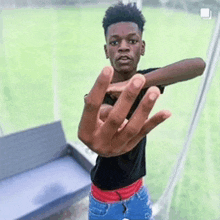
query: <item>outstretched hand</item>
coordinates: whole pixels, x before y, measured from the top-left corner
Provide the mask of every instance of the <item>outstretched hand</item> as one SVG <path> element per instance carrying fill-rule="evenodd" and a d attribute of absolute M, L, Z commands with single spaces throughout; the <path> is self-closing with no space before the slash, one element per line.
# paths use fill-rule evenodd
<path fill-rule="evenodd" d="M 142 99 L 138 107 L 129 120 L 126 119 L 130 109 L 143 86 L 145 82 L 145 78 L 141 74 L 137 74 L 132 77 L 126 85 L 120 96 L 114 106 L 110 107 L 106 105 L 102 106 L 103 101 L 108 87 L 113 77 L 113 67 L 105 67 L 99 76 L 90 92 L 85 98 L 85 103 L 83 112 L 78 129 L 78 138 L 92 150 L 101 156 L 108 157 L 118 156 L 126 153 L 132 150 L 143 138 L 147 134 L 158 125 L 171 116 L 169 111 L 162 110 L 150 118 L 148 118 L 151 111 L 160 93 L 159 89 L 156 87 L 150 87 L 145 95 Z"/>

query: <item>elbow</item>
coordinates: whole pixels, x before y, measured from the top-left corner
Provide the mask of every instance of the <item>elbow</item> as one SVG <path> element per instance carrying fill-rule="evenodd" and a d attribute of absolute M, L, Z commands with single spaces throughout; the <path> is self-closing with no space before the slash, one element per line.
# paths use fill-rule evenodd
<path fill-rule="evenodd" d="M 204 72 L 206 65 L 205 61 L 201 58 L 195 58 L 195 63 L 197 67 L 196 70 L 196 74 L 197 76 L 201 76 Z"/>

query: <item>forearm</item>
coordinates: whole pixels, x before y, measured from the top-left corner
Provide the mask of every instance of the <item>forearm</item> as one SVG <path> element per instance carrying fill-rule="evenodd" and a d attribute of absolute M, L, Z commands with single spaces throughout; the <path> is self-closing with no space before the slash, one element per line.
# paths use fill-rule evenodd
<path fill-rule="evenodd" d="M 198 76 L 202 75 L 203 72 L 205 68 L 205 62 L 200 58 L 196 58 L 192 59 L 188 59 L 180 61 L 175 63 L 156 70 L 143 76 L 146 78 L 146 82 L 144 86 L 145 88 L 156 85 L 169 85 L 178 82 L 187 80 L 192 79 Z"/>

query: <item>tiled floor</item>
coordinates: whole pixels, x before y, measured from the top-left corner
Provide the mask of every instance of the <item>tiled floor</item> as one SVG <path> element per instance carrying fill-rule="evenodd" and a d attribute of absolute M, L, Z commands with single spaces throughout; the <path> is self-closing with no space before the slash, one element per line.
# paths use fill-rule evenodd
<path fill-rule="evenodd" d="M 89 196 L 87 196 L 76 204 L 75 204 L 68 209 L 66 210 L 61 211 L 61 212 L 50 216 L 50 217 L 43 219 L 44 220 L 88 220 L 88 214 L 89 200 Z"/>

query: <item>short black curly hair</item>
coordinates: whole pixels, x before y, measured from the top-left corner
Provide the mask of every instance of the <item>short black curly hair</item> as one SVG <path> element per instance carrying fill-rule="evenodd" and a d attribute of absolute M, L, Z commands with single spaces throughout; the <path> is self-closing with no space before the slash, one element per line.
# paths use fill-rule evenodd
<path fill-rule="evenodd" d="M 139 9 L 137 8 L 136 3 L 130 3 L 126 5 L 121 2 L 117 4 L 108 8 L 103 19 L 103 26 L 105 35 L 106 37 L 108 27 L 113 24 L 115 23 L 122 22 L 133 22 L 137 24 L 140 31 L 143 33 L 144 28 L 143 28 L 145 23 L 145 19 L 143 15 Z"/>

